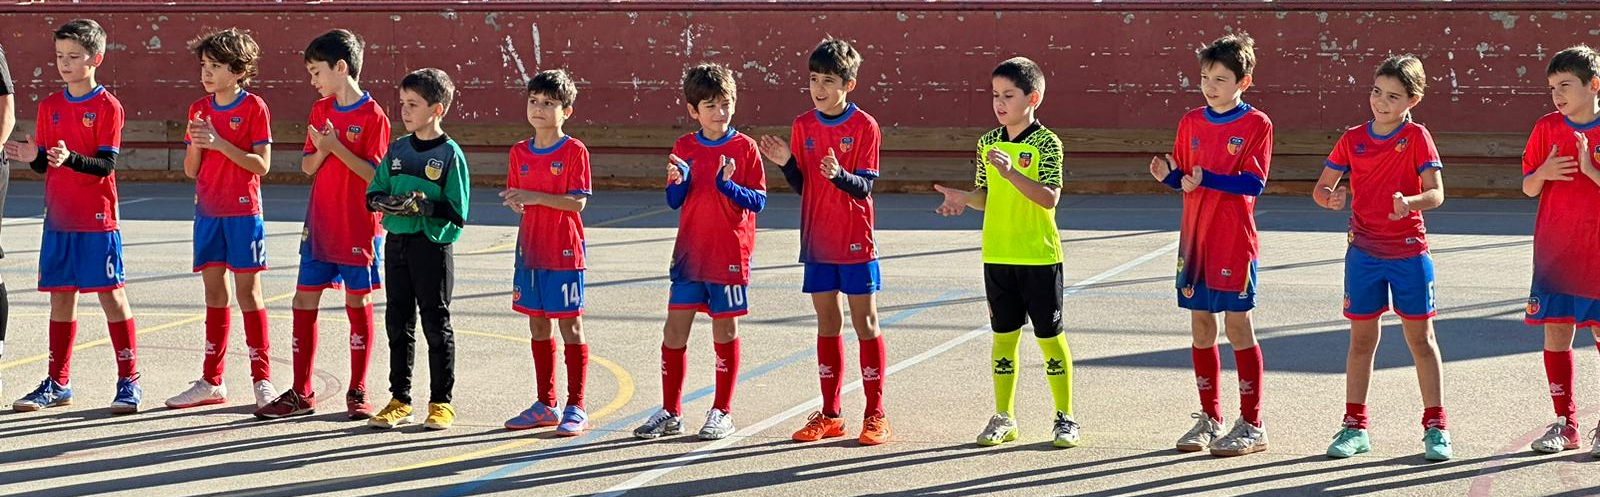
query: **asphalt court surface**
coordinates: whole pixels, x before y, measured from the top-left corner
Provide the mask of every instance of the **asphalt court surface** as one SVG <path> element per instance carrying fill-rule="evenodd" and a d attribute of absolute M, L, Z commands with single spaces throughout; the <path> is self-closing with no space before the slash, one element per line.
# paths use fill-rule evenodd
<path fill-rule="evenodd" d="M 474 189 L 470 225 L 456 250 L 457 425 L 448 431 L 377 431 L 345 419 L 337 396 L 313 416 L 270 422 L 253 419 L 243 336 L 235 322 L 224 381 L 233 390 L 228 404 L 174 411 L 160 404 L 198 377 L 203 339 L 202 283 L 190 270 L 192 185 L 128 184 L 121 186 L 128 293 L 138 322 L 144 411 L 127 417 L 107 414 L 115 372 L 101 313 L 91 297 L 80 304 L 73 406 L 16 414 L 6 406 L 43 378 L 48 300 L 34 289 L 43 185 L 24 181 L 11 186 L 0 269 L 12 296 L 9 338 L 0 366 L 0 494 L 11 495 L 615 495 L 785 494 L 790 495 L 1179 495 L 1208 494 L 1581 495 L 1600 491 L 1600 475 L 1586 450 L 1546 456 L 1526 449 L 1552 417 L 1540 359 L 1540 332 L 1520 322 L 1530 274 L 1534 200 L 1454 200 L 1426 215 L 1438 274 L 1438 331 L 1456 460 L 1433 464 L 1421 460 L 1421 406 L 1409 354 L 1392 315 L 1387 316 L 1369 400 L 1374 451 L 1345 461 L 1322 456 L 1342 417 L 1347 322 L 1340 313 L 1346 213 L 1322 211 L 1305 197 L 1267 196 L 1259 201 L 1261 300 L 1254 319 L 1265 357 L 1264 412 L 1270 450 L 1232 460 L 1174 452 L 1172 442 L 1189 427 L 1197 402 L 1190 366 L 1188 315 L 1173 304 L 1179 196 L 1065 196 L 1058 212 L 1066 251 L 1066 328 L 1075 362 L 1075 404 L 1084 445 L 1063 451 L 1049 446 L 1051 406 L 1037 345 L 1024 342 L 1018 395 L 1022 440 L 997 448 L 978 448 L 972 442 L 992 411 L 987 320 L 983 297 L 979 213 L 940 219 L 936 194 L 877 197 L 883 288 L 878 303 L 889 355 L 887 408 L 895 439 L 876 448 L 857 445 L 862 397 L 854 382 L 843 395 L 849 437 L 804 445 L 787 439 L 817 403 L 814 320 L 797 259 L 798 198 L 778 188 L 760 219 L 748 317 L 741 320 L 742 374 L 733 403 L 737 436 L 715 444 L 692 438 L 711 402 L 712 366 L 708 320 L 700 318 L 690 342 L 685 422 L 689 437 L 635 441 L 629 431 L 660 405 L 659 344 L 677 216 L 659 192 L 597 192 L 585 212 L 590 260 L 585 328 L 591 348 L 588 403 L 595 429 L 583 437 L 557 439 L 548 429 L 509 433 L 500 425 L 531 402 L 533 377 L 526 318 L 510 310 L 510 270 L 516 218 L 488 189 Z M 266 194 L 269 270 L 264 275 L 277 384 L 289 384 L 289 308 L 306 187 L 268 185 Z M 349 380 L 342 299 L 330 292 L 323 300 L 316 391 L 341 392 Z M 1600 366 L 1589 335 L 1579 334 L 1577 396 L 1584 430 L 1600 419 Z M 374 403 L 387 401 L 387 347 L 380 320 L 368 383 Z M 1236 410 L 1232 356 L 1224 351 L 1223 406 Z M 419 345 L 414 396 L 426 399 L 425 342 Z M 847 339 L 846 382 L 860 380 L 854 340 Z M 564 368 L 557 367 L 557 392 L 566 389 Z"/>

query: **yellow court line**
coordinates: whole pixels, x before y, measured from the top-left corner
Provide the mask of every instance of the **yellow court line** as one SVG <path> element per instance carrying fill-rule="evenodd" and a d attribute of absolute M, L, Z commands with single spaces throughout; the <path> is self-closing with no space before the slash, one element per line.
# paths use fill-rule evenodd
<path fill-rule="evenodd" d="M 593 224 L 588 226 L 596 228 L 604 227 L 653 216 L 671 211 L 672 209 L 668 207 L 659 207 L 654 209 L 636 214 L 608 220 Z M 510 242 L 463 253 L 463 255 L 475 255 L 491 253 L 516 247 L 516 242 Z"/>
<path fill-rule="evenodd" d="M 135 335 L 142 335 L 203 321 L 206 317 L 204 313 L 198 314 L 181 314 L 190 317 L 176 321 L 165 323 L 151 327 L 136 330 Z M 0 363 L 0 371 L 23 365 L 29 364 L 47 359 L 49 353 L 27 357 L 6 363 Z M 75 352 L 110 343 L 110 338 L 106 337 L 74 345 L 73 350 Z M 294 291 L 269 298 L 263 301 L 264 304 L 286 299 L 293 296 Z M 152 313 L 151 316 L 158 316 L 163 314 Z M 137 318 L 139 314 L 135 313 L 133 317 Z"/>

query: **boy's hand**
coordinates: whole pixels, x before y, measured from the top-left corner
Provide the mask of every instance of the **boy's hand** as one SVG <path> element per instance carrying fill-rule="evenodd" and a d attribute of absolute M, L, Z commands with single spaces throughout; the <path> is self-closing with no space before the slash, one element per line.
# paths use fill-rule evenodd
<path fill-rule="evenodd" d="M 209 119 L 202 119 L 198 113 L 194 117 L 188 124 L 188 131 L 190 138 L 190 142 L 197 147 L 204 149 L 214 149 L 217 136 L 215 129 Z"/>
<path fill-rule="evenodd" d="M 669 154 L 667 169 L 667 181 L 669 185 L 678 184 L 682 182 L 688 168 L 687 164 L 680 158 L 673 154 Z"/>
<path fill-rule="evenodd" d="M 1393 200 L 1393 212 L 1388 216 L 1390 220 L 1397 221 L 1406 218 L 1412 211 L 1403 194 L 1399 192 L 1394 192 L 1392 196 Z"/>
<path fill-rule="evenodd" d="M 721 156 L 720 161 L 722 165 L 720 172 L 721 181 L 731 181 L 732 176 L 736 169 L 736 164 L 735 160 L 726 156 Z"/>
<path fill-rule="evenodd" d="M 314 126 L 308 126 L 308 136 L 317 150 L 324 153 L 331 153 L 333 146 L 339 143 L 338 138 L 331 120 L 326 120 L 323 129 L 318 129 Z"/>
<path fill-rule="evenodd" d="M 820 165 L 822 176 L 827 179 L 832 179 L 839 175 L 842 169 L 837 159 L 834 149 L 830 147 L 827 155 L 821 161 Z"/>
<path fill-rule="evenodd" d="M 986 155 L 986 159 L 997 171 L 1003 177 L 1008 177 L 1013 170 L 1010 155 L 997 147 L 990 149 Z"/>
<path fill-rule="evenodd" d="M 1593 176 L 1597 171 L 1593 158 L 1593 153 L 1586 135 L 1580 132 L 1573 132 L 1578 143 L 1579 154 L 1578 155 L 1580 169 L 1586 175 Z"/>
<path fill-rule="evenodd" d="M 1328 195 L 1326 208 L 1335 211 L 1342 210 L 1346 205 L 1348 197 L 1348 188 L 1345 186 L 1340 186 L 1334 189 L 1324 188 Z"/>
<path fill-rule="evenodd" d="M 1186 193 L 1191 192 L 1200 187 L 1204 176 L 1204 168 L 1196 164 L 1192 168 L 1190 173 L 1182 178 L 1182 190 Z"/>
<path fill-rule="evenodd" d="M 787 163 L 792 157 L 792 153 L 787 142 L 774 137 L 765 135 L 760 138 L 758 147 L 762 155 L 769 161 L 780 167 Z"/>
<path fill-rule="evenodd" d="M 1572 181 L 1571 175 L 1578 169 L 1577 161 L 1572 157 L 1558 156 L 1558 147 L 1553 145 L 1547 158 L 1534 173 L 1535 178 L 1545 181 Z"/>
<path fill-rule="evenodd" d="M 1153 157 L 1150 166 L 1150 172 L 1157 181 L 1163 181 L 1174 169 L 1172 156 L 1168 154 L 1164 157 Z"/>
<path fill-rule="evenodd" d="M 47 158 L 48 164 L 52 167 L 61 167 L 64 163 L 71 153 L 63 141 L 58 140 L 57 146 L 51 148 L 47 150 Z"/>
<path fill-rule="evenodd" d="M 30 163 L 37 159 L 38 151 L 37 147 L 32 144 L 33 139 L 31 136 L 24 141 L 10 141 L 4 144 L 4 150 L 5 158 L 11 160 L 26 163 Z"/>
<path fill-rule="evenodd" d="M 934 189 L 945 196 L 941 205 L 936 208 L 936 212 L 941 215 L 947 217 L 961 215 L 967 206 L 968 192 L 959 189 L 947 188 L 934 183 Z"/>
<path fill-rule="evenodd" d="M 539 203 L 537 195 L 527 191 L 515 189 L 508 189 L 499 193 L 499 196 L 503 198 L 503 204 L 511 207 L 514 211 L 521 212 L 524 206 L 537 205 Z"/>

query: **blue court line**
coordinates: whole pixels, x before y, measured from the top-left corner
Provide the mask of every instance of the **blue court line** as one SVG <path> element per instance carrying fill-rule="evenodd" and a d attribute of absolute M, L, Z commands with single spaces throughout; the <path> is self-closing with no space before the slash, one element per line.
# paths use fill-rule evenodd
<path fill-rule="evenodd" d="M 657 410 L 657 406 L 614 421 L 581 436 L 570 440 L 551 450 L 521 462 L 507 464 L 492 472 L 456 486 L 439 495 L 446 497 L 462 497 L 470 494 L 486 484 L 521 472 L 546 459 L 563 454 L 569 450 L 561 450 L 561 446 L 581 445 L 599 438 L 605 433 L 620 431 L 647 418 Z M 816 347 L 812 346 L 785 357 L 764 364 L 739 374 L 739 382 L 744 382 L 816 355 Z M 901 311 L 880 321 L 880 327 L 888 327 L 955 298 L 972 293 L 965 291 L 947 291 L 933 300 Z M 683 402 L 688 403 L 713 394 L 716 386 L 709 384 L 684 396 Z"/>

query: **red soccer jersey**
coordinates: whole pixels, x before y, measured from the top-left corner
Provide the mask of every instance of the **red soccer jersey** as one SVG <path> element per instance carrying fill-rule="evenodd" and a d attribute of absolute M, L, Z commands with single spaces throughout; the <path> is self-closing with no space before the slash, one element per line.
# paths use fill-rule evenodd
<path fill-rule="evenodd" d="M 1257 260 L 1259 248 L 1253 212 L 1256 200 L 1254 196 L 1231 194 L 1205 187 L 1183 194 L 1183 212 L 1181 226 L 1179 256 L 1179 287 L 1203 282 L 1209 289 L 1227 292 L 1240 292 L 1246 289 L 1251 261 Z M 1266 181 L 1270 167 L 1273 135 L 1271 122 L 1266 114 L 1245 104 L 1223 115 L 1214 114 L 1205 106 L 1186 113 L 1179 123 L 1173 154 L 1178 170 L 1188 175 L 1194 167 L 1203 167 L 1206 174 L 1231 175 L 1247 173 Z"/>
<path fill-rule="evenodd" d="M 1402 259 L 1428 252 L 1422 213 L 1417 211 L 1398 221 L 1389 220 L 1389 216 L 1394 210 L 1392 196 L 1396 191 L 1406 196 L 1418 195 L 1422 190 L 1421 173 L 1429 168 L 1441 168 L 1442 164 L 1430 135 L 1423 126 L 1407 121 L 1387 135 L 1379 136 L 1372 131 L 1371 123 L 1349 128 L 1341 137 L 1325 162 L 1326 167 L 1349 175 L 1352 215 L 1350 222 L 1350 243 L 1374 257 L 1385 259 Z"/>
<path fill-rule="evenodd" d="M 199 214 L 211 217 L 253 216 L 261 213 L 260 202 L 260 176 L 238 166 L 217 150 L 201 149 L 201 165 L 196 180 L 196 203 Z M 214 96 L 207 96 L 192 103 L 186 115 L 187 120 L 200 119 L 210 121 L 219 138 L 245 151 L 252 151 L 254 147 L 271 143 L 270 115 L 267 106 L 259 96 L 242 91 L 239 98 L 227 106 L 216 105 Z M 186 134 L 184 143 L 189 145 L 190 139 Z"/>
<path fill-rule="evenodd" d="M 873 230 L 874 211 L 872 198 L 855 199 L 823 177 L 820 166 L 823 159 L 832 149 L 843 171 L 875 179 L 879 173 L 879 154 L 880 132 L 876 120 L 850 103 L 843 114 L 834 119 L 827 119 L 816 110 L 806 111 L 793 121 L 790 148 L 804 179 L 802 190 L 800 263 L 855 264 L 868 262 L 877 259 Z"/>
<path fill-rule="evenodd" d="M 365 195 L 368 183 L 354 173 L 337 156 L 329 155 L 314 176 L 307 214 L 305 232 L 313 258 L 320 261 L 349 266 L 370 266 L 374 258 L 373 238 L 382 233 L 379 214 L 367 210 Z M 340 142 L 366 163 L 355 167 L 375 167 L 386 151 L 390 140 L 390 125 L 385 111 L 365 92 L 360 100 L 347 107 L 337 106 L 336 96 L 324 98 L 314 102 L 308 123 L 321 130 L 330 120 Z M 308 137 L 302 150 L 306 154 L 313 154 L 317 150 Z"/>
<path fill-rule="evenodd" d="M 69 151 L 92 159 L 100 151 L 119 152 L 124 113 L 119 101 L 101 85 L 82 97 L 71 97 L 65 90 L 53 93 L 40 102 L 36 121 L 35 140 L 41 155 L 63 141 Z M 64 166 L 48 168 L 45 177 L 46 215 L 45 226 L 50 230 L 64 232 L 110 232 L 118 229 L 118 201 L 115 173 L 105 177 L 82 173 Z"/>
<path fill-rule="evenodd" d="M 565 136 L 548 149 L 535 149 L 532 137 L 518 143 L 510 150 L 507 188 L 526 190 L 555 195 L 588 195 L 592 193 L 588 150 L 582 142 L 569 136 Z M 563 270 L 582 270 L 586 268 L 585 241 L 581 216 L 576 212 L 555 209 L 544 205 L 529 205 L 523 207 L 517 242 L 517 265 L 522 269 Z"/>
<path fill-rule="evenodd" d="M 689 191 L 680 210 L 679 229 L 673 253 L 671 271 L 674 278 L 727 285 L 748 285 L 757 215 L 736 204 L 717 188 L 723 159 L 735 161 L 735 170 L 731 178 L 732 183 L 757 191 L 766 192 L 765 174 L 755 141 L 748 136 L 729 129 L 729 134 L 716 141 L 705 140 L 698 132 L 685 135 L 674 144 L 672 153 L 689 164 Z"/>
<path fill-rule="evenodd" d="M 1541 192 L 1534 231 L 1534 262 L 1533 293 L 1552 292 L 1600 300 L 1600 233 L 1600 187 L 1581 174 L 1574 174 L 1571 181 L 1546 181 Z M 1551 147 L 1556 147 L 1558 156 L 1575 157 L 1579 153 L 1587 153 L 1600 163 L 1600 120 L 1581 126 L 1573 124 L 1557 111 L 1543 117 L 1536 123 L 1525 149 L 1522 164 L 1523 176 L 1532 174 L 1550 154 Z M 1575 132 L 1587 136 L 1591 150 L 1577 151 Z"/>

